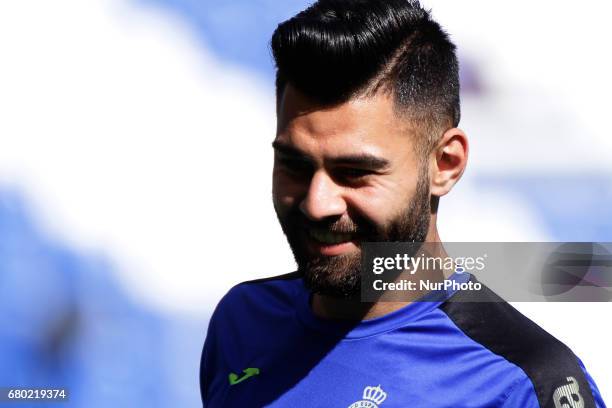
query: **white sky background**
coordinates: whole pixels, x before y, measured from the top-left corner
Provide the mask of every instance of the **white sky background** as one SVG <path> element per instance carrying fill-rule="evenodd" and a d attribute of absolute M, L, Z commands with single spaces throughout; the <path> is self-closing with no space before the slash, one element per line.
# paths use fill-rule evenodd
<path fill-rule="evenodd" d="M 234 282 L 288 272 L 294 265 L 274 215 L 270 199 L 271 143 L 274 133 L 274 109 L 272 87 L 260 83 L 247 71 L 224 64 L 197 44 L 190 31 L 168 15 L 134 8 L 118 0 L 89 0 L 26 1 L 0 2 L 0 184 L 15 186 L 24 192 L 47 230 L 81 250 L 102 251 L 117 261 L 121 280 L 130 294 L 153 308 L 199 314 L 210 311 L 218 299 Z M 441 234 L 446 241 L 547 240 L 551 238 L 528 202 L 510 191 L 484 190 L 472 181 L 472 174 L 568 171 L 568 162 L 577 168 L 609 173 L 612 166 L 612 143 L 607 131 L 610 62 L 605 2 L 567 3 L 515 1 L 504 6 L 496 1 L 427 2 L 459 45 L 460 52 L 481 65 L 491 94 L 484 100 L 465 99 L 462 126 L 472 138 L 471 168 L 457 190 L 441 205 Z M 519 305 L 528 315 L 567 343 L 582 357 L 606 396 L 612 398 L 611 359 L 608 350 L 610 303 Z M 564 127 L 552 122 L 563 119 Z"/>
<path fill-rule="evenodd" d="M 579 2 L 543 0 L 538 1 L 518 0 L 503 2 L 480 0 L 451 1 L 437 0 L 424 0 L 424 4 L 431 8 L 435 18 L 442 23 L 458 46 L 459 54 L 477 63 L 485 80 L 485 87 L 494 91 L 490 97 L 476 100 L 464 99 L 462 124 L 473 137 L 472 143 L 483 150 L 471 164 L 473 168 L 499 173 L 518 172 L 547 172 L 581 170 L 605 170 L 612 175 L 612 139 L 609 135 L 609 96 L 612 91 L 610 77 L 611 65 L 609 21 L 612 9 L 608 2 L 590 1 Z"/>

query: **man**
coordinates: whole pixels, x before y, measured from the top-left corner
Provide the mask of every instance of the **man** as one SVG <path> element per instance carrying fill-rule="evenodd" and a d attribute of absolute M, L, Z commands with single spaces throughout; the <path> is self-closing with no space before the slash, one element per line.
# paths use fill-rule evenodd
<path fill-rule="evenodd" d="M 201 388 L 204 404 L 209 407 L 534 407 L 569 408 L 604 406 L 596 387 L 579 360 L 566 347 L 491 293 L 486 292 L 492 303 L 451 302 L 447 300 L 470 295 L 449 292 L 437 302 L 360 302 L 360 262 L 363 242 L 440 242 L 436 226 L 439 201 L 461 177 L 467 162 L 468 144 L 466 135 L 459 128 L 459 80 L 455 48 L 443 30 L 415 0 L 321 0 L 278 27 L 272 38 L 272 48 L 277 67 L 277 134 L 274 141 L 273 202 L 278 218 L 296 259 L 298 271 L 289 275 L 239 284 L 222 299 L 211 320 L 202 357 Z"/>

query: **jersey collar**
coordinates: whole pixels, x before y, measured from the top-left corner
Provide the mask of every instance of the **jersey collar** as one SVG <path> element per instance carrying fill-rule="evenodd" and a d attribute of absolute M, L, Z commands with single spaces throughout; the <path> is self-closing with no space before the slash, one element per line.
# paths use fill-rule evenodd
<path fill-rule="evenodd" d="M 388 314 L 375 318 L 356 322 L 352 321 L 323 319 L 313 314 L 311 307 L 311 294 L 301 281 L 299 293 L 296 297 L 296 310 L 298 318 L 302 324 L 310 329 L 325 333 L 332 334 L 336 336 L 341 335 L 346 339 L 357 339 L 379 335 L 397 329 L 422 318 L 437 308 L 454 294 L 456 290 L 450 289 L 430 292 L 422 298 Z M 460 283 L 467 282 L 470 278 L 470 274 L 466 272 L 460 273 L 454 272 L 448 279 Z"/>

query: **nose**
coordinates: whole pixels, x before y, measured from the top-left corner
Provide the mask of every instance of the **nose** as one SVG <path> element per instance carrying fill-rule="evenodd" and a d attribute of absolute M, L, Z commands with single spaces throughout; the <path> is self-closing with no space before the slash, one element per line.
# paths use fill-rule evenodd
<path fill-rule="evenodd" d="M 337 185 L 332 178 L 322 169 L 313 174 L 307 194 L 301 203 L 299 207 L 303 214 L 313 221 L 320 221 L 326 218 L 334 216 L 341 216 L 347 209 L 346 203 L 342 195 L 342 187 Z"/>

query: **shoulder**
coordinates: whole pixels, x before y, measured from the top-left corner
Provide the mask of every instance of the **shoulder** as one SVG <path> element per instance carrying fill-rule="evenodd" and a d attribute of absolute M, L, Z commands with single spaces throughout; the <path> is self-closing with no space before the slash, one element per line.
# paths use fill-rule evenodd
<path fill-rule="evenodd" d="M 287 327 L 287 323 L 294 321 L 294 307 L 297 296 L 305 293 L 300 275 L 295 272 L 279 276 L 243 282 L 232 287 L 218 303 L 210 319 L 202 353 L 200 369 L 200 375 L 202 398 L 206 401 L 206 390 L 211 386 L 208 382 L 226 361 L 229 355 L 236 357 L 237 353 L 245 353 L 252 348 L 269 340 L 269 333 L 275 333 L 279 327 Z"/>
<path fill-rule="evenodd" d="M 575 405 L 582 407 L 595 407 L 591 386 L 586 373 L 576 356 L 567 346 L 540 327 L 483 285 L 483 290 L 476 292 L 463 291 L 457 293 L 440 307 L 463 333 L 495 354 L 500 356 L 518 367 L 525 373 L 526 377 L 509 399 L 517 398 L 522 393 L 530 394 L 536 397 L 540 407 L 549 407 L 574 406 L 571 401 L 563 406 L 563 399 L 570 397 L 576 402 L 582 400 L 583 404 Z M 471 281 L 477 281 L 472 275 Z"/>
<path fill-rule="evenodd" d="M 304 290 L 301 277 L 297 272 L 293 272 L 277 276 L 266 278 L 247 281 L 237 284 L 228 291 L 219 302 L 213 314 L 211 321 L 222 317 L 233 317 L 253 315 L 267 310 L 284 309 L 288 309 L 292 307 L 295 297 Z"/>
<path fill-rule="evenodd" d="M 288 299 L 303 287 L 301 276 L 298 272 L 292 272 L 286 274 L 265 278 L 246 281 L 238 284 L 231 288 L 219 303 L 219 306 L 227 306 L 225 305 L 247 302 L 252 300 L 258 303 L 274 300 L 280 301 Z"/>

